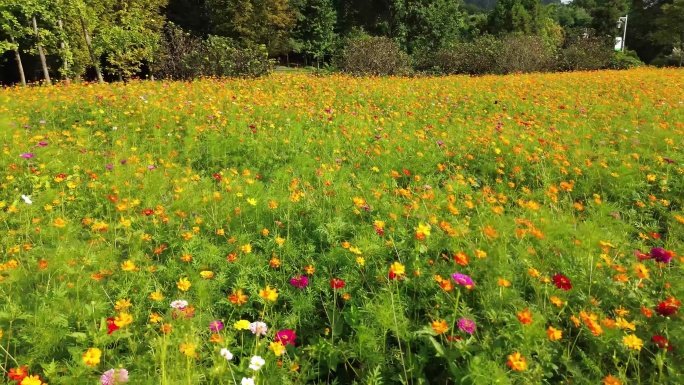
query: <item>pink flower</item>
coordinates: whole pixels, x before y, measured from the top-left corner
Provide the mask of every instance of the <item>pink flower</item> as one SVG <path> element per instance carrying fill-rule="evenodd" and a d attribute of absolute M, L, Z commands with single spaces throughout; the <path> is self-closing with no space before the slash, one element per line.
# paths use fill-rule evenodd
<path fill-rule="evenodd" d="M 275 340 L 276 342 L 280 342 L 284 345 L 288 345 L 289 344 L 295 345 L 295 341 L 297 337 L 294 331 L 289 329 L 285 330 L 282 330 L 276 333 Z"/>
<path fill-rule="evenodd" d="M 304 276 L 296 276 L 290 280 L 290 284 L 295 287 L 301 289 L 305 288 L 309 285 L 309 281 L 308 277 Z"/>

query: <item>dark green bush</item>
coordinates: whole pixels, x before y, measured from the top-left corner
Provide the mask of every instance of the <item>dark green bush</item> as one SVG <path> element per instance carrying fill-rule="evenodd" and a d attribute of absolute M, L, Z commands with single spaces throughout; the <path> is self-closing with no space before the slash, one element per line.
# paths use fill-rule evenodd
<path fill-rule="evenodd" d="M 580 37 L 567 42 L 565 47 L 560 50 L 558 61 L 558 69 L 563 71 L 594 70 L 603 69 L 608 67 L 614 52 L 613 48 L 602 39 Z"/>
<path fill-rule="evenodd" d="M 549 71 L 555 68 L 555 47 L 548 47 L 541 38 L 536 36 L 511 35 L 502 39 L 496 58 L 496 65 L 493 72 L 500 74 L 519 73 L 542 72 Z"/>
<path fill-rule="evenodd" d="M 607 68 L 619 70 L 628 69 L 636 67 L 643 66 L 644 64 L 638 57 L 634 51 L 628 51 L 624 52 L 618 51 L 613 54 Z"/>
<path fill-rule="evenodd" d="M 409 58 L 407 54 L 401 50 L 398 44 L 394 41 L 385 37 L 377 37 L 361 36 L 349 40 L 336 58 L 335 63 L 336 67 L 341 71 L 349 74 L 356 75 L 386 76 L 391 75 L 408 75 L 411 71 Z"/>
<path fill-rule="evenodd" d="M 160 56 L 154 69 L 154 75 L 163 78 L 182 80 L 188 80 L 202 76 L 237 77 L 257 77 L 269 74 L 274 68 L 275 61 L 269 59 L 265 46 L 260 46 L 249 48 L 238 47 L 232 40 L 222 37 L 210 36 L 205 40 L 189 35 L 179 28 L 171 26 L 165 32 Z"/>
<path fill-rule="evenodd" d="M 193 61 L 198 61 L 201 68 L 201 74 L 205 76 L 236 77 L 257 77 L 269 74 L 273 71 L 275 62 L 268 58 L 268 53 L 265 46 L 259 46 L 251 48 L 239 48 L 231 39 L 215 36 L 210 36 L 203 43 L 203 47 L 201 51 L 194 55 Z"/>

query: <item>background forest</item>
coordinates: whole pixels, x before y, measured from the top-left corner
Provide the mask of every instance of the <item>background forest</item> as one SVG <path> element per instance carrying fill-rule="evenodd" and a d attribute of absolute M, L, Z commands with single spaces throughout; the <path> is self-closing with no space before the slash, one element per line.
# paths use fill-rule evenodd
<path fill-rule="evenodd" d="M 533 0 L 469 0 L 465 3 L 455 0 L 0 0 L 0 82 L 5 84 L 23 81 L 82 79 L 114 80 L 150 76 L 184 79 L 205 75 L 256 76 L 269 72 L 275 64 L 344 70 L 353 73 L 388 75 L 424 71 L 435 73 L 499 73 L 632 67 L 642 62 L 653 65 L 682 65 L 684 42 L 684 0 L 578 0 L 568 3 Z M 615 53 L 615 38 L 623 35 L 624 24 L 618 25 L 618 19 L 628 15 L 625 53 Z"/>

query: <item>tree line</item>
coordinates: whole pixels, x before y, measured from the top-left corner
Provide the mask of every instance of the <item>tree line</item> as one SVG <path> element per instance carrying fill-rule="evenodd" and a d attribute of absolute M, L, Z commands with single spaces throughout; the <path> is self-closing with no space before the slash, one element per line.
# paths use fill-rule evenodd
<path fill-rule="evenodd" d="M 622 31 L 617 25 L 619 17 L 628 16 L 626 45 L 645 63 L 681 66 L 684 59 L 684 0 L 576 0 L 570 3 L 534 0 L 443 0 L 0 0 L 0 64 L 5 82 L 39 80 L 49 83 L 56 79 L 68 81 L 75 79 L 124 79 L 143 74 L 166 74 L 165 68 L 177 61 L 178 49 L 189 58 L 193 50 L 198 52 L 209 73 L 217 72 L 217 64 L 209 61 L 213 51 L 221 50 L 216 60 L 227 60 L 224 52 L 229 51 L 231 61 L 242 60 L 242 66 L 253 67 L 257 57 L 262 54 L 286 64 L 293 62 L 320 67 L 329 62 L 357 36 L 380 36 L 390 39 L 408 56 L 417 58 L 480 39 L 484 36 L 535 36 L 547 46 L 561 47 L 574 40 L 592 38 L 611 48 Z"/>

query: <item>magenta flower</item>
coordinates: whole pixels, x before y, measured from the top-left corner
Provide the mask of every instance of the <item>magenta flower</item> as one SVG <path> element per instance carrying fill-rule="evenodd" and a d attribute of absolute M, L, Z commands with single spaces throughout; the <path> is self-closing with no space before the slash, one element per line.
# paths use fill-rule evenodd
<path fill-rule="evenodd" d="M 672 258 L 672 257 L 671 253 L 661 248 L 652 248 L 650 252 L 651 257 L 655 259 L 657 261 L 665 264 L 669 263 Z"/>
<path fill-rule="evenodd" d="M 104 167 L 106 167 L 106 169 L 111 170 L 114 168 L 112 164 L 108 164 Z"/>
<path fill-rule="evenodd" d="M 305 288 L 309 285 L 309 281 L 308 277 L 304 276 L 296 276 L 290 280 L 290 284 L 295 287 L 301 289 Z"/>
<path fill-rule="evenodd" d="M 475 286 L 474 283 L 470 277 L 466 275 L 459 273 L 455 273 L 451 275 L 453 276 L 452 277 L 457 284 L 465 286 Z"/>
<path fill-rule="evenodd" d="M 38 142 L 36 146 L 37 147 L 43 147 L 48 146 L 48 143 L 43 141 L 39 142 Z"/>
<path fill-rule="evenodd" d="M 295 345 L 295 341 L 297 337 L 294 331 L 289 329 L 285 330 L 282 330 L 276 333 L 275 340 L 276 342 L 280 342 L 284 345 L 288 345 L 289 344 Z"/>
<path fill-rule="evenodd" d="M 212 332 L 218 332 L 223 329 L 224 329 L 224 325 L 221 320 L 216 320 L 211 322 L 209 327 Z"/>
<path fill-rule="evenodd" d="M 462 318 L 458 320 L 457 324 L 460 329 L 465 332 L 469 334 L 473 334 L 476 328 L 475 322 L 472 320 L 466 318 Z"/>
<path fill-rule="evenodd" d="M 32 153 L 25 153 L 21 154 L 21 157 L 27 159 L 33 158 L 34 156 L 34 154 Z"/>

